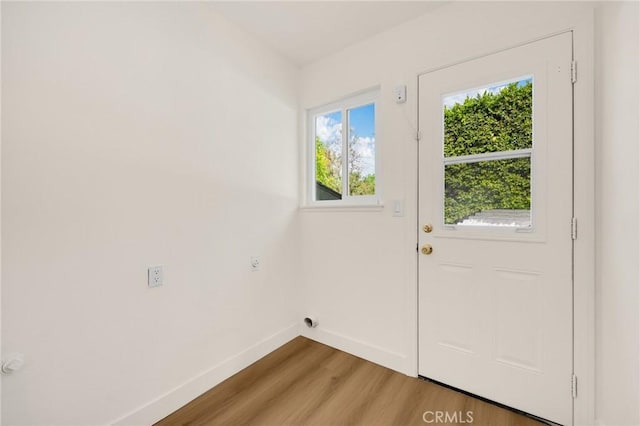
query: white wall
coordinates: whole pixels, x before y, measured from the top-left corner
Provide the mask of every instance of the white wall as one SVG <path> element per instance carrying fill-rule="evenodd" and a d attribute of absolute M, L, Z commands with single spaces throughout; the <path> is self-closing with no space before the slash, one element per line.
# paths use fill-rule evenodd
<path fill-rule="evenodd" d="M 2 351 L 26 353 L 25 370 L 3 378 L 2 419 L 5 424 L 47 424 L 150 423 L 295 335 L 301 314 L 317 314 L 321 326 L 303 333 L 411 375 L 416 372 L 416 195 L 415 124 L 416 74 L 424 70 L 571 27 L 596 8 L 598 203 L 596 415 L 603 425 L 639 424 L 638 214 L 639 199 L 637 104 L 638 72 L 637 5 L 562 3 L 453 3 L 304 68 L 299 92 L 296 70 L 212 12 L 206 4 L 2 3 Z M 296 211 L 298 190 L 298 92 L 302 111 L 377 84 L 382 86 L 380 145 L 383 201 L 404 200 L 406 217 L 394 218 L 389 210 Z M 146 266 L 164 264 L 166 285 L 152 290 L 146 288 Z M 391 87 L 401 83 L 409 84 L 409 103 L 398 106 L 391 100 Z M 263 256 L 262 272 L 248 273 L 248 257 L 254 253 Z M 299 304 L 296 291 L 300 282 L 304 294 Z"/>
<path fill-rule="evenodd" d="M 638 321 L 640 294 L 637 262 L 640 255 L 639 218 L 638 202 L 640 190 L 638 183 L 638 162 L 640 134 L 638 129 L 640 88 L 639 81 L 639 3 L 608 3 L 598 8 L 596 16 L 596 68 L 597 218 L 598 239 L 596 247 L 597 273 L 596 322 L 597 329 L 596 374 L 596 416 L 606 425 L 640 424 L 640 375 L 640 325 Z"/>
<path fill-rule="evenodd" d="M 121 421 L 147 425 L 295 335 L 292 297 L 295 293 L 297 180 L 297 70 L 211 11 L 211 5 L 194 3 L 2 3 L 2 336 L 4 353 L 19 351 L 27 355 L 24 370 L 3 379 L 2 420 L 7 425 L 46 424 L 85 425 Z M 146 288 L 146 267 L 164 264 L 165 284 L 159 289 Z M 262 271 L 249 272 L 249 256 L 262 255 Z"/>
<path fill-rule="evenodd" d="M 603 424 L 638 424 L 638 378 L 640 374 L 638 314 L 638 193 L 637 106 L 637 35 L 637 6 L 568 2 L 509 3 L 461 2 L 443 6 L 430 15 L 418 18 L 305 67 L 301 79 L 301 111 L 371 86 L 381 85 L 382 100 L 378 141 L 381 146 L 382 199 L 390 206 L 392 200 L 405 200 L 405 218 L 395 218 L 388 207 L 380 211 L 301 211 L 302 255 L 303 308 L 319 317 L 319 329 L 303 331 L 307 336 L 344 349 L 408 374 L 416 375 L 416 148 L 413 139 L 416 102 L 416 75 L 423 71 L 591 22 L 594 12 L 600 22 L 595 37 L 608 53 L 598 56 L 598 70 L 607 69 L 598 79 L 598 168 L 599 220 L 595 235 L 603 244 L 597 258 L 598 311 L 597 354 L 597 384 L 593 385 L 593 372 L 584 372 L 583 377 L 579 423 L 593 421 L 593 407 L 588 395 L 597 389 L 596 409 L 598 417 Z M 587 65 L 593 56 L 592 47 L 582 39 L 582 80 L 581 99 L 591 99 L 593 88 L 583 86 L 592 77 Z M 392 88 L 399 83 L 408 84 L 409 103 L 398 106 L 392 101 Z M 587 127 L 594 125 L 583 105 L 576 105 L 582 120 L 577 124 Z M 579 306 L 582 320 L 593 315 L 591 306 Z M 593 230 L 582 227 L 582 239 L 593 239 Z M 576 134 L 590 134 L 589 130 L 578 129 Z M 609 222 L 615 222 L 614 229 L 609 234 Z M 578 150 L 584 142 L 577 140 Z M 617 28 L 609 35 L 609 27 Z M 618 98 L 626 89 L 625 98 Z M 603 96 L 603 90 L 613 90 Z"/>

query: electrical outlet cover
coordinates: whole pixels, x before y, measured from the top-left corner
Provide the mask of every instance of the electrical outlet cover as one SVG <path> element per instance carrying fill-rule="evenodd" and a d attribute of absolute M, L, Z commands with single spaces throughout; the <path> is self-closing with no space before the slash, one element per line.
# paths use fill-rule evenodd
<path fill-rule="evenodd" d="M 255 256 L 252 256 L 250 259 L 250 266 L 252 271 L 258 271 L 260 268 L 260 261 L 259 257 Z"/>
<path fill-rule="evenodd" d="M 163 285 L 163 270 L 162 266 L 152 266 L 148 268 L 148 287 L 157 287 Z"/>

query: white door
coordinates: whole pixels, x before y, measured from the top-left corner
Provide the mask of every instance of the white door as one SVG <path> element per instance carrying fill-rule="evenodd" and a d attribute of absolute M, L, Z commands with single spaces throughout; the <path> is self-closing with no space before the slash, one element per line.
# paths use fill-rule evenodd
<path fill-rule="evenodd" d="M 419 81 L 419 119 L 422 136 L 419 146 L 419 375 L 564 425 L 572 424 L 572 191 L 572 84 L 571 80 L 572 34 L 567 33 L 421 75 Z"/>

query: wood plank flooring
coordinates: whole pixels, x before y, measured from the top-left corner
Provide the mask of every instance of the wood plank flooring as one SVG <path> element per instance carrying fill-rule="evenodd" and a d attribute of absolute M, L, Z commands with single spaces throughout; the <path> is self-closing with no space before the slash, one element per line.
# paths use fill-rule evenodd
<path fill-rule="evenodd" d="M 393 425 L 464 424 L 502 426 L 541 426 L 537 421 L 435 384 L 412 378 L 303 337 L 298 337 L 210 390 L 156 424 L 160 426 L 189 425 L 291 425 L 300 426 L 367 425 Z M 449 413 L 448 422 L 435 422 L 440 411 L 440 420 L 447 420 L 444 413 Z"/>

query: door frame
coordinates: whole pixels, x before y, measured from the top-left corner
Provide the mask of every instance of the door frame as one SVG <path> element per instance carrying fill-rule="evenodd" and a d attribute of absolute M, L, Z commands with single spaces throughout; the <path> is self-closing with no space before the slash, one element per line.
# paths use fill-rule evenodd
<path fill-rule="evenodd" d="M 574 26 L 519 43 L 488 51 L 476 56 L 469 57 L 421 72 L 416 75 L 416 119 L 419 134 L 419 79 L 421 75 L 534 42 L 563 33 L 571 32 L 573 40 L 573 59 L 577 62 L 578 77 L 573 86 L 573 215 L 577 219 L 578 231 L 573 247 L 573 357 L 574 373 L 577 377 L 577 395 L 573 401 L 573 425 L 595 425 L 595 151 L 594 124 L 595 120 L 594 95 L 594 18 L 593 10 L 578 18 Z M 414 292 L 412 296 L 414 309 L 413 322 L 415 340 L 411 344 L 410 352 L 412 361 L 410 371 L 413 376 L 418 376 L 418 289 L 419 285 L 417 253 L 416 254 Z M 415 178 L 416 182 L 416 221 L 412 224 L 418 246 L 419 221 L 418 162 L 416 162 Z M 421 142 L 417 142 L 415 153 L 417 158 Z M 567 393 L 571 390 L 569 376 L 567 382 Z M 567 234 L 571 229 L 567 223 Z M 577 185 L 576 182 L 589 183 Z"/>

